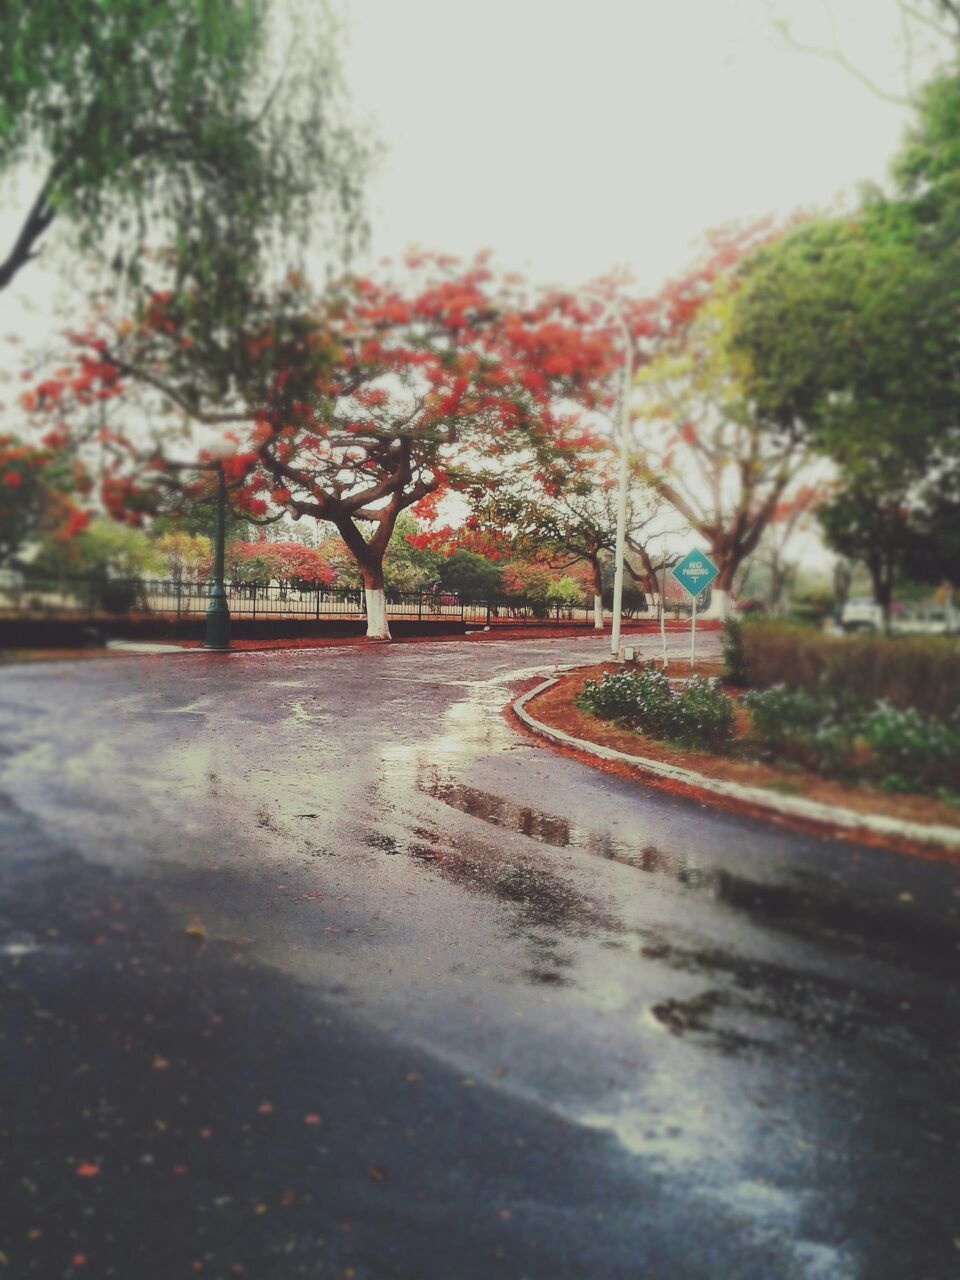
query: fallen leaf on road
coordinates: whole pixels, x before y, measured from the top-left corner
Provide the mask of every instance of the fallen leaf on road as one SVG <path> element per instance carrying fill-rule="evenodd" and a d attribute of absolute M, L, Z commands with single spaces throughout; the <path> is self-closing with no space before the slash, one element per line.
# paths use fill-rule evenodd
<path fill-rule="evenodd" d="M 97 1176 L 100 1172 L 100 1167 L 94 1163 L 84 1162 L 77 1166 L 75 1170 L 76 1176 L 85 1178 Z"/>
<path fill-rule="evenodd" d="M 387 1174 L 384 1168 L 377 1166 L 372 1166 L 367 1169 L 367 1175 L 371 1180 L 379 1183 L 385 1181 Z"/>

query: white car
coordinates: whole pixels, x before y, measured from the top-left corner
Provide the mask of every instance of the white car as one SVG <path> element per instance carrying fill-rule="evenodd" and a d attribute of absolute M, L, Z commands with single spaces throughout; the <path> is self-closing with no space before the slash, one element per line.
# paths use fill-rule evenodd
<path fill-rule="evenodd" d="M 960 615 L 948 605 L 925 604 L 905 607 L 896 603 L 891 611 L 890 630 L 892 634 L 954 634 L 960 627 Z M 841 612 L 840 625 L 843 631 L 849 633 L 864 631 L 879 633 L 883 630 L 883 610 L 875 600 L 865 597 L 849 599 Z"/>
<path fill-rule="evenodd" d="M 875 632 L 883 629 L 883 611 L 881 607 L 874 599 L 865 597 L 855 597 L 847 600 L 842 610 L 840 618 L 840 626 L 845 632 L 864 631 L 870 631 Z"/>

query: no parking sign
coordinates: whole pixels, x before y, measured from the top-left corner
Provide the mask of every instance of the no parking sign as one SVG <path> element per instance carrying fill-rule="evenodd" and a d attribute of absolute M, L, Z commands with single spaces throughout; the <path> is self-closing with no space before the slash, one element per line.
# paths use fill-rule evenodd
<path fill-rule="evenodd" d="M 719 569 L 706 554 L 697 550 L 691 550 L 671 571 L 673 576 L 693 599 L 691 619 L 691 651 L 690 656 L 691 668 L 695 668 L 695 643 L 697 608 L 698 597 L 717 577 Z"/>

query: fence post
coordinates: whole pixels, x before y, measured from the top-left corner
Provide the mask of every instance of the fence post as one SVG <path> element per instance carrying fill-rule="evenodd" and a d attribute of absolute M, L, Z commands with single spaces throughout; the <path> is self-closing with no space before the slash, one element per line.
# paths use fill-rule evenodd
<path fill-rule="evenodd" d="M 256 610 L 257 588 L 256 583 L 252 583 L 252 618 L 256 620 Z"/>
<path fill-rule="evenodd" d="M 489 599 L 486 603 L 486 625 L 489 629 L 491 617 L 491 607 Z"/>
<path fill-rule="evenodd" d="M 423 599 L 423 591 L 419 589 L 418 594 L 418 622 L 422 621 Z"/>
<path fill-rule="evenodd" d="M 320 608 L 321 588 L 318 584 L 316 591 L 316 603 L 315 618 L 319 623 L 320 615 Z"/>

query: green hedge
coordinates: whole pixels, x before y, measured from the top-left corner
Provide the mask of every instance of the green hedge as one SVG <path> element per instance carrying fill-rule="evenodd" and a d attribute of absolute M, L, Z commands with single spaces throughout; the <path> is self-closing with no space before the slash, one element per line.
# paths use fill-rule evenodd
<path fill-rule="evenodd" d="M 960 705 L 960 643 L 954 637 L 833 637 L 803 627 L 765 621 L 728 623 L 724 639 L 724 650 L 731 682 L 745 688 L 762 689 L 781 684 L 810 693 L 829 695 L 845 708 L 869 708 L 881 700 L 902 711 L 912 708 L 926 716 L 949 720 Z"/>

